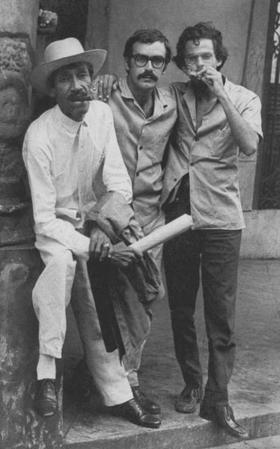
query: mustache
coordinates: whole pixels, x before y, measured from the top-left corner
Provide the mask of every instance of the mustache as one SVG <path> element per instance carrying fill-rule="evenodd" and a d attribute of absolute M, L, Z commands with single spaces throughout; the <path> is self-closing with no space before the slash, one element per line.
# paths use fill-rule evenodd
<path fill-rule="evenodd" d="M 151 78 L 154 81 L 158 81 L 158 77 L 152 72 L 150 71 L 146 71 L 142 73 L 143 74 L 138 75 L 138 79 L 147 78 L 147 77 Z"/>
<path fill-rule="evenodd" d="M 89 101 L 93 99 L 93 95 L 89 86 L 88 88 L 84 87 L 84 88 L 73 91 L 72 91 L 70 95 L 69 93 L 68 100 L 73 101 Z"/>

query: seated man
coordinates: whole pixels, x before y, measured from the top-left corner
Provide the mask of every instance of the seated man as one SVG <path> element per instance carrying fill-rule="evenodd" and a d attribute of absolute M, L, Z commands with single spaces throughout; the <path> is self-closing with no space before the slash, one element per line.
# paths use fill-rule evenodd
<path fill-rule="evenodd" d="M 111 240 L 96 225 L 92 228 L 90 238 L 82 234 L 88 211 L 94 206 L 98 196 L 97 192 L 117 192 L 131 202 L 131 183 L 123 162 L 114 131 L 112 115 L 108 106 L 96 101 L 90 102 L 86 93 L 94 75 L 99 71 L 106 57 L 105 50 L 92 50 L 85 52 L 79 41 L 73 38 L 63 40 L 53 42 L 46 48 L 43 63 L 36 67 L 32 74 L 32 85 L 40 91 L 54 97 L 57 103 L 31 124 L 26 134 L 23 147 L 23 155 L 28 174 L 33 205 L 36 240 L 36 244 L 45 266 L 33 290 L 33 304 L 39 323 L 39 360 L 37 368 L 38 388 L 36 398 L 36 408 L 42 416 L 52 416 L 57 409 L 57 397 L 55 385 L 56 373 L 55 359 L 61 357 L 66 328 L 66 308 L 70 301 L 74 278 L 79 277 L 79 285 L 83 287 L 77 292 L 73 287 L 73 305 L 85 350 L 88 366 L 105 404 L 112 413 L 126 418 L 137 424 L 149 427 L 159 427 L 160 419 L 143 411 L 134 398 L 117 351 L 106 353 L 88 277 L 86 262 L 91 255 L 102 261 L 111 254 Z"/>

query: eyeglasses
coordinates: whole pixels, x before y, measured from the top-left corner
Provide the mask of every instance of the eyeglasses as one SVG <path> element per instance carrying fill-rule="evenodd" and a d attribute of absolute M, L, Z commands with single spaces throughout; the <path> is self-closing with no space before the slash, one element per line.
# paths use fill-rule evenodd
<path fill-rule="evenodd" d="M 161 56 L 152 56 L 150 57 L 146 55 L 142 54 L 136 54 L 131 56 L 134 60 L 137 67 L 143 67 L 147 65 L 149 61 L 151 61 L 152 67 L 156 69 L 161 69 L 165 63 L 165 58 Z"/>

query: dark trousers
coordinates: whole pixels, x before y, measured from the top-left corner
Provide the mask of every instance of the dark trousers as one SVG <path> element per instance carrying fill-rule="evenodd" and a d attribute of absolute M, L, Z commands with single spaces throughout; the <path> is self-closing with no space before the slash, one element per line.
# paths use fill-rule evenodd
<path fill-rule="evenodd" d="M 238 265 L 241 237 L 241 231 L 213 230 L 194 230 L 187 232 L 165 244 L 164 249 L 164 261 L 176 355 L 181 368 L 186 385 L 190 387 L 198 387 L 202 385 L 202 375 L 199 357 L 194 317 L 197 293 L 199 286 L 201 272 L 204 303 L 204 311 L 209 351 L 208 378 L 205 390 L 204 401 L 208 405 L 228 403 L 228 384 L 232 373 L 235 355 L 234 326 Z"/>

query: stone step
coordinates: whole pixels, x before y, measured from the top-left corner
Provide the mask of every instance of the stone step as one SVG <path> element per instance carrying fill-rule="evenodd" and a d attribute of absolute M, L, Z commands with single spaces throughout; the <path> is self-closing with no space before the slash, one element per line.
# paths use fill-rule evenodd
<path fill-rule="evenodd" d="M 249 441 L 235 443 L 227 445 L 218 446 L 210 448 L 211 449 L 279 449 L 280 447 L 280 435 L 276 435 L 278 436 L 273 436 L 264 438 L 260 438 Z"/>
<path fill-rule="evenodd" d="M 120 419 L 103 416 L 99 415 L 95 420 L 98 427 L 94 428 L 94 418 L 86 425 L 74 427 L 66 437 L 65 442 L 65 449 L 201 449 L 236 443 L 236 438 L 232 437 L 219 428 L 214 424 L 203 420 L 196 416 L 189 416 L 182 422 L 164 422 L 160 429 L 157 430 L 145 429 L 126 422 Z M 269 436 L 278 435 L 280 432 L 280 407 L 278 412 L 255 416 L 248 416 L 238 421 L 250 431 L 250 439 L 263 438 Z M 114 432 L 111 431 L 106 437 L 103 432 L 103 437 L 96 438 L 102 420 L 105 426 L 109 424 L 115 426 Z M 270 446 L 256 446 L 257 448 L 270 449 Z M 232 446 L 232 449 L 239 449 L 239 447 Z M 280 449 L 280 443 L 276 448 Z"/>
<path fill-rule="evenodd" d="M 98 413 L 82 413 L 80 403 L 74 411 L 73 404 L 65 408 L 64 421 L 65 449 L 201 449 L 235 442 L 235 439 L 227 435 L 213 424 L 201 419 L 196 415 L 189 416 L 178 413 L 174 410 L 175 397 L 184 387 L 181 373 L 175 358 L 167 301 L 158 302 L 154 315 L 151 337 L 146 346 L 140 376 L 140 382 L 142 389 L 162 406 L 162 427 L 157 430 L 144 429 L 121 419 Z M 251 261 L 242 260 L 240 264 L 236 324 L 237 352 L 234 371 L 229 388 L 230 402 L 233 408 L 237 421 L 250 429 L 251 439 L 280 434 L 280 366 L 279 349 L 280 285 L 279 281 L 280 261 Z M 202 296 L 200 291 L 198 299 L 196 320 L 204 382 L 207 378 L 208 349 L 203 318 Z M 68 345 L 69 349 L 73 350 L 73 345 Z"/>

